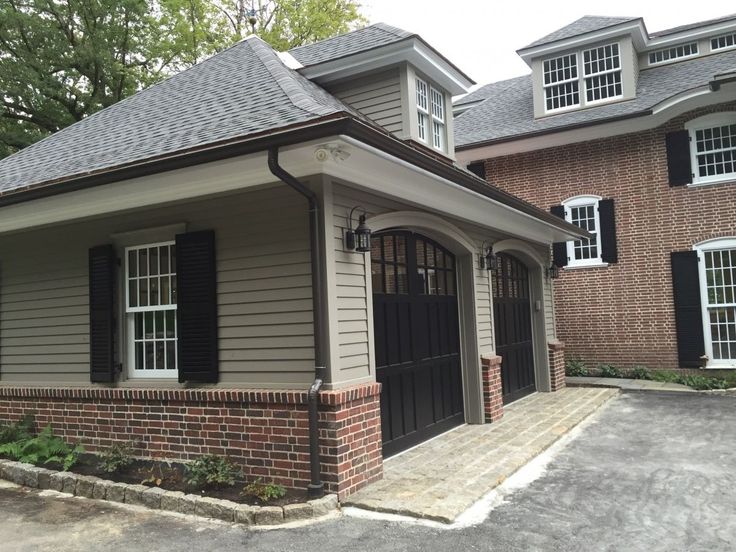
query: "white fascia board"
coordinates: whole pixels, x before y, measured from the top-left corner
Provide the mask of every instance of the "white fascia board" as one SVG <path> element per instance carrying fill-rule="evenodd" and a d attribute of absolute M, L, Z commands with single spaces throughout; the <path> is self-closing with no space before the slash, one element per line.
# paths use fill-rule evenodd
<path fill-rule="evenodd" d="M 658 48 L 669 45 L 673 43 L 678 43 L 697 40 L 702 38 L 709 37 L 736 31 L 736 17 L 732 20 L 728 21 L 688 30 L 673 34 L 660 37 L 655 37 L 648 41 L 647 50 Z"/>
<path fill-rule="evenodd" d="M 599 31 L 591 32 L 533 47 L 517 50 L 517 54 L 531 67 L 532 59 L 582 47 L 586 45 L 622 36 L 630 33 L 637 50 L 643 50 L 647 44 L 647 33 L 643 21 L 640 19 L 605 28 Z"/>
<path fill-rule="evenodd" d="M 458 163 L 466 166 L 475 161 L 555 147 L 647 130 L 658 126 L 673 118 L 693 109 L 710 105 L 732 101 L 736 92 L 736 83 L 725 83 L 719 90 L 714 92 L 706 85 L 676 95 L 652 107 L 653 114 L 609 123 L 593 124 L 583 127 L 536 136 L 481 146 L 471 149 L 456 151 L 456 158 Z"/>
<path fill-rule="evenodd" d="M 382 47 L 358 53 L 354 55 L 302 68 L 300 72 L 303 76 L 321 84 L 344 79 L 367 72 L 378 70 L 405 62 L 409 62 L 453 95 L 466 94 L 474 83 L 465 77 L 458 71 L 424 44 L 421 40 L 416 38 L 405 40 Z"/>
<path fill-rule="evenodd" d="M 338 146 L 350 155 L 343 159 L 329 156 L 323 161 L 315 162 L 314 152 L 326 141 L 314 142 L 310 150 L 309 144 L 302 144 L 282 166 L 293 175 L 322 173 L 374 194 L 391 198 L 406 204 L 523 239 L 546 245 L 551 243 L 581 237 L 575 234 L 568 233 L 549 223 L 496 201 L 347 136 L 340 136 L 329 142 L 331 147 Z"/>

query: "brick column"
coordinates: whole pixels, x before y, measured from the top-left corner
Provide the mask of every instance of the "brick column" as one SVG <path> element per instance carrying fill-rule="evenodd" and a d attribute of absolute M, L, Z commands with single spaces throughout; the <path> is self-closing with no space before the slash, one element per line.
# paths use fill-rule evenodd
<path fill-rule="evenodd" d="M 548 342 L 550 378 L 550 390 L 554 392 L 559 390 L 565 387 L 565 377 L 564 342 L 553 340 Z"/>
<path fill-rule="evenodd" d="M 482 356 L 481 359 L 485 421 L 488 423 L 498 420 L 503 417 L 502 383 L 501 376 L 501 367 L 502 357 L 497 356 Z"/>

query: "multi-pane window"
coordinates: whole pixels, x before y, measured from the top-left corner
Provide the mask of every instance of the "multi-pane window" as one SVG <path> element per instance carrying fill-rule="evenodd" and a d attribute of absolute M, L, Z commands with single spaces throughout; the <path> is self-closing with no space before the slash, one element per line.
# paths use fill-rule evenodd
<path fill-rule="evenodd" d="M 702 251 L 705 272 L 706 324 L 710 331 L 705 333 L 710 337 L 711 353 L 710 357 L 716 364 L 731 361 L 736 361 L 736 248 Z"/>
<path fill-rule="evenodd" d="M 444 96 L 442 92 L 430 86 L 432 125 L 432 135 L 434 147 L 441 150 L 444 149 L 445 117 L 444 113 L 445 109 L 444 102 Z"/>
<path fill-rule="evenodd" d="M 719 36 L 711 39 L 711 50 L 715 51 L 718 50 L 731 48 L 736 47 L 736 33 Z"/>
<path fill-rule="evenodd" d="M 694 129 L 694 150 L 697 180 L 712 180 L 736 174 L 736 123 L 704 128 Z"/>
<path fill-rule="evenodd" d="M 454 256 L 431 241 L 416 237 L 416 268 L 420 284 L 419 294 L 427 295 L 455 295 L 455 271 Z"/>
<path fill-rule="evenodd" d="M 427 141 L 429 116 L 428 101 L 428 93 L 429 87 L 427 83 L 417 77 L 416 82 L 416 93 L 417 113 L 418 135 L 419 139 L 426 142 Z"/>
<path fill-rule="evenodd" d="M 697 55 L 698 53 L 698 45 L 697 41 L 692 43 L 684 44 L 669 48 L 659 50 L 649 53 L 649 64 L 657 64 L 666 62 L 672 60 Z"/>
<path fill-rule="evenodd" d="M 546 60 L 543 64 L 544 74 L 544 87 L 545 105 L 547 112 L 580 105 L 579 83 L 576 53 Z"/>
<path fill-rule="evenodd" d="M 396 235 L 375 235 L 371 237 L 372 284 L 373 292 L 391 295 L 408 293 L 408 282 L 407 239 L 406 235 L 400 234 Z"/>
<path fill-rule="evenodd" d="M 623 95 L 620 57 L 618 44 L 615 43 L 583 51 L 583 64 L 585 81 L 586 101 L 588 103 L 619 97 Z"/>
<path fill-rule="evenodd" d="M 177 339 L 176 312 L 177 304 L 176 255 L 174 241 L 126 248 L 125 272 L 128 355 L 131 375 L 138 377 L 168 377 L 177 375 L 176 343 Z"/>
<path fill-rule="evenodd" d="M 583 238 L 567 242 L 568 266 L 579 266 L 594 265 L 602 263 L 599 235 L 600 235 L 599 198 L 595 196 L 580 196 L 563 202 L 565 213 L 565 220 L 591 233 L 591 238 Z"/>
<path fill-rule="evenodd" d="M 416 78 L 417 125 L 418 137 L 420 140 L 440 150 L 445 150 L 445 102 L 443 92 L 419 78 Z"/>

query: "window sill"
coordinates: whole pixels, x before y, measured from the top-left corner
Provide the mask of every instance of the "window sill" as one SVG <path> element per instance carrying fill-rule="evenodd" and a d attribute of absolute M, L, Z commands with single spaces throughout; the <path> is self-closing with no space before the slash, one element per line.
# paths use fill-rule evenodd
<path fill-rule="evenodd" d="M 609 263 L 603 262 L 594 262 L 596 263 L 574 264 L 569 264 L 562 268 L 571 270 L 591 268 L 604 268 L 609 266 Z"/>
<path fill-rule="evenodd" d="M 697 188 L 710 186 L 714 185 L 725 184 L 732 184 L 736 183 L 736 176 L 731 175 L 727 177 L 711 180 L 695 182 L 687 184 L 687 188 Z"/>

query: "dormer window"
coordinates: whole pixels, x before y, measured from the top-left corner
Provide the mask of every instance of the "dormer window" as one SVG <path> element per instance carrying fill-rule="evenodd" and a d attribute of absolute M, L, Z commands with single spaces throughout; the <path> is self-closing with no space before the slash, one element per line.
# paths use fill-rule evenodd
<path fill-rule="evenodd" d="M 711 50 L 714 51 L 720 50 L 729 49 L 736 47 L 736 33 L 715 37 L 711 39 Z"/>
<path fill-rule="evenodd" d="M 543 80 L 545 107 L 546 113 L 594 104 L 623 97 L 622 74 L 620 48 L 618 42 L 545 60 L 543 64 Z M 582 60 L 582 75 L 579 70 L 580 60 Z M 581 102 L 581 89 L 585 91 Z"/>
<path fill-rule="evenodd" d="M 444 151 L 446 142 L 445 105 L 444 93 L 427 82 L 417 77 L 416 81 L 417 127 L 418 139 L 439 150 Z"/>

